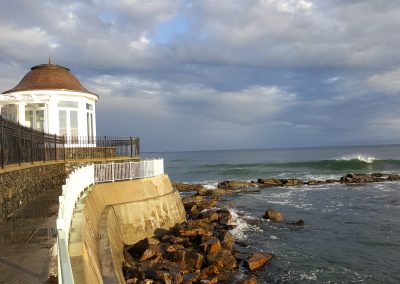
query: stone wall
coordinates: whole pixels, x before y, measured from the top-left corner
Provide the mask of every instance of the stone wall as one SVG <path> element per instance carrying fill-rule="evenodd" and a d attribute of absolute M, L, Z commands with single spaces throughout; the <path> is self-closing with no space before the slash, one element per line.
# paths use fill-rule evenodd
<path fill-rule="evenodd" d="M 123 245 L 132 244 L 144 237 L 154 235 L 155 231 L 160 228 L 168 229 L 179 223 L 186 221 L 186 214 L 178 192 L 174 190 L 167 175 L 157 176 L 158 177 L 111 183 L 96 184 L 92 189 L 85 193 L 77 203 L 70 233 L 69 252 L 75 283 L 125 283 L 122 273 Z"/>
<path fill-rule="evenodd" d="M 27 204 L 43 192 L 56 187 L 61 187 L 65 182 L 65 164 L 61 162 L 57 163 L 52 163 L 28 165 L 21 167 L 17 167 L 0 171 L 0 221 L 4 219 L 8 216 Z"/>

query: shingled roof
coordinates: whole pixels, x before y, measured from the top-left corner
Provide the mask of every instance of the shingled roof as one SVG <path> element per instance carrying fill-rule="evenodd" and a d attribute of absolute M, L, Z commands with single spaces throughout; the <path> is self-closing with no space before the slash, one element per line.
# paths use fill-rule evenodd
<path fill-rule="evenodd" d="M 77 78 L 72 74 L 68 68 L 55 64 L 50 63 L 48 64 L 43 64 L 32 67 L 30 72 L 27 73 L 19 83 L 18 85 L 11 89 L 2 93 L 5 94 L 22 91 L 41 90 L 65 90 L 74 91 L 92 94 L 98 96 L 84 87 L 83 87 Z"/>

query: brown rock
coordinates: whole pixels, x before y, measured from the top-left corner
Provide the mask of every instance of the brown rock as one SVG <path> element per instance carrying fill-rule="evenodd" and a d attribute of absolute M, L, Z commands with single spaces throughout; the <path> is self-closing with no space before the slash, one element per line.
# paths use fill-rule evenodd
<path fill-rule="evenodd" d="M 176 182 L 172 182 L 172 186 L 180 192 L 185 192 L 198 191 L 204 189 L 204 186 L 200 184 L 192 184 Z"/>
<path fill-rule="evenodd" d="M 319 185 L 325 183 L 323 181 L 317 180 L 311 180 L 306 183 L 309 185 Z"/>
<path fill-rule="evenodd" d="M 217 211 L 215 210 L 210 210 L 200 213 L 200 218 L 206 220 L 204 221 L 211 222 L 218 221 L 219 219 L 219 215 Z"/>
<path fill-rule="evenodd" d="M 270 261 L 273 257 L 272 255 L 266 253 L 260 252 L 256 252 L 246 260 L 244 264 L 249 270 L 253 271 L 258 269 L 262 267 Z"/>
<path fill-rule="evenodd" d="M 283 182 L 281 180 L 277 179 L 270 178 L 268 179 L 258 179 L 257 182 L 260 186 L 266 187 L 283 186 Z"/>
<path fill-rule="evenodd" d="M 198 211 L 200 212 L 206 209 L 209 209 L 215 207 L 218 203 L 218 201 L 214 199 L 205 199 L 197 204 Z"/>
<path fill-rule="evenodd" d="M 282 179 L 284 180 L 280 180 L 282 181 L 284 185 L 289 186 L 294 186 L 303 185 L 304 183 L 304 181 L 300 179 Z"/>
<path fill-rule="evenodd" d="M 148 245 L 147 249 L 143 252 L 139 260 L 140 262 L 153 258 L 161 257 L 162 256 L 162 252 L 160 246 L 158 245 L 154 245 L 150 244 L 152 245 Z"/>
<path fill-rule="evenodd" d="M 284 219 L 282 214 L 279 212 L 272 209 L 268 209 L 264 215 L 264 219 L 269 219 L 276 222 L 280 222 Z"/>
<path fill-rule="evenodd" d="M 230 232 L 226 230 L 221 230 L 219 236 L 221 243 L 222 247 L 227 250 L 232 250 L 235 242 L 235 240 L 233 236 Z"/>
<path fill-rule="evenodd" d="M 387 178 L 388 181 L 396 181 L 400 180 L 400 175 L 394 174 L 390 174 Z"/>
<path fill-rule="evenodd" d="M 205 242 L 203 242 L 200 246 L 203 250 L 205 252 L 208 254 L 217 252 L 221 250 L 221 244 L 219 240 L 215 237 L 211 237 L 210 239 Z"/>
<path fill-rule="evenodd" d="M 190 251 L 178 250 L 180 251 L 175 251 L 173 254 L 173 259 L 176 263 L 180 264 L 183 268 L 189 271 L 192 271 L 200 269 L 202 265 L 204 260 L 204 256 L 202 254 Z"/>
<path fill-rule="evenodd" d="M 183 250 L 184 248 L 184 246 L 180 244 L 170 244 L 172 245 L 167 245 L 165 249 L 165 251 L 167 254 L 171 254 L 172 256 L 173 252 L 174 252 L 178 250 Z"/>
<path fill-rule="evenodd" d="M 155 280 L 161 281 L 161 282 L 166 284 L 170 284 L 174 283 L 173 280 L 173 276 L 166 271 L 157 270 L 151 269 L 149 269 L 145 271 L 145 276 L 148 280 L 148 278 Z"/>
<path fill-rule="evenodd" d="M 325 183 L 327 183 L 327 184 L 340 182 L 340 180 L 332 179 L 327 179 L 326 178 Z"/>
<path fill-rule="evenodd" d="M 246 187 L 255 187 L 258 185 L 256 184 L 251 182 L 239 181 L 223 181 L 218 184 L 218 188 L 227 189 L 248 188 Z"/>
<path fill-rule="evenodd" d="M 178 230 L 180 236 L 187 237 L 193 237 L 212 234 L 212 230 L 198 226 L 192 225 L 188 225 L 184 226 L 180 226 Z"/>
<path fill-rule="evenodd" d="M 150 237 L 143 239 L 133 245 L 129 246 L 129 248 L 127 251 L 133 256 L 137 256 L 142 255 L 145 250 L 150 246 L 148 245 L 157 245 L 161 242 L 159 240 L 153 237 Z"/>
<path fill-rule="evenodd" d="M 230 270 L 237 268 L 237 263 L 236 259 L 230 251 L 226 250 L 220 250 L 220 251 L 213 253 L 209 254 L 207 257 L 209 264 L 214 265 L 220 268 Z"/>
<path fill-rule="evenodd" d="M 219 223 L 227 225 L 231 224 L 232 216 L 229 210 L 227 209 L 219 209 L 221 210 L 217 210 L 217 212 L 219 216 Z"/>
<path fill-rule="evenodd" d="M 198 283 L 196 282 L 200 279 L 199 278 L 200 273 L 189 273 L 185 274 L 183 278 L 184 278 L 184 282 L 185 284 L 189 284 Z"/>
<path fill-rule="evenodd" d="M 249 279 L 236 281 L 235 284 L 255 284 L 257 283 L 256 278 L 253 277 Z"/>
<path fill-rule="evenodd" d="M 189 239 L 187 238 L 176 236 L 172 236 L 174 237 L 170 238 L 169 242 L 172 244 L 179 244 L 184 245 L 184 246 L 189 244 Z"/>

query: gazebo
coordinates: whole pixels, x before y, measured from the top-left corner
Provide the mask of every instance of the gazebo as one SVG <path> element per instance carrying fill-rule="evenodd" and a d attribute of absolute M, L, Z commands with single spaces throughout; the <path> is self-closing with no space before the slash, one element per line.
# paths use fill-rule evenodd
<path fill-rule="evenodd" d="M 4 118 L 21 124 L 22 125 L 51 134 L 65 136 L 68 142 L 71 138 L 79 136 L 82 139 L 90 139 L 96 136 L 96 128 L 95 105 L 99 98 L 96 94 L 86 89 L 70 71 L 68 68 L 54 64 L 49 60 L 49 64 L 43 64 L 32 67 L 31 69 L 14 88 L 4 92 L 0 95 L 0 113 Z"/>

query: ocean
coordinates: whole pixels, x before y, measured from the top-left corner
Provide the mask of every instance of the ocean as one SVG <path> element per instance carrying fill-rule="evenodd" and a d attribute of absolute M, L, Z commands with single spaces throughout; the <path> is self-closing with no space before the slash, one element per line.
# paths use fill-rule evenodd
<path fill-rule="evenodd" d="M 268 252 L 274 254 L 274 259 L 262 269 L 254 273 L 249 273 L 243 268 L 239 269 L 237 278 L 244 278 L 253 274 L 259 283 L 400 283 L 400 182 L 385 182 L 362 184 L 326 184 L 314 186 L 284 187 L 267 188 L 223 196 L 222 202 L 229 205 L 234 216 L 236 226 L 232 231 L 236 238 L 248 243 L 252 249 Z M 248 150 L 204 151 L 144 153 L 144 157 L 162 157 L 165 161 L 165 170 L 173 181 L 193 183 L 201 183 L 212 189 L 222 180 L 241 180 L 248 181 L 260 178 L 299 178 L 303 180 L 337 178 L 348 173 L 400 173 L 400 145 L 381 145 L 377 146 L 326 147 L 314 148 Z M 261 218 L 269 207 L 282 213 L 288 222 L 304 219 L 305 226 L 300 228 L 282 223 L 273 223 Z"/>

